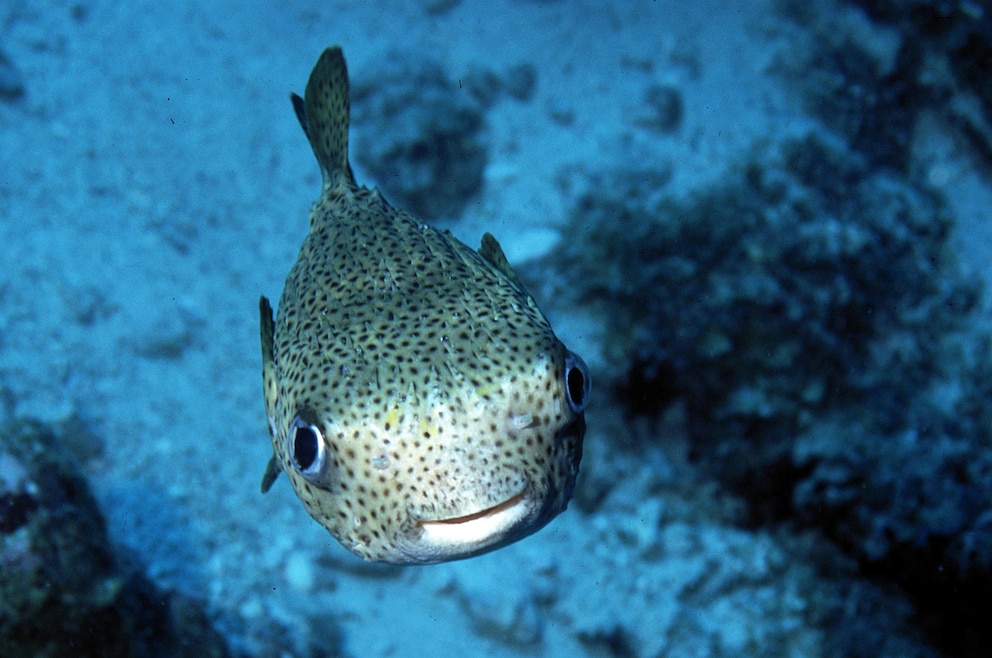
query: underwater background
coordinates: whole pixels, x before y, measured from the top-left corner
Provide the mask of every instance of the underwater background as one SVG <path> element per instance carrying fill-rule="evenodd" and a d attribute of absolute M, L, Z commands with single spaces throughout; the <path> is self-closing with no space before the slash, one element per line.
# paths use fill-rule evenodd
<path fill-rule="evenodd" d="M 404 2 L 5 2 L 0 13 L 0 656 L 802 656 L 986 656 L 992 654 L 987 598 L 992 584 L 992 358 L 988 282 L 992 236 L 992 8 L 978 0 L 709 1 L 427 0 Z M 316 56 L 332 43 L 344 47 L 352 82 L 351 160 L 357 180 L 472 245 L 491 231 L 563 340 L 587 360 L 594 379 L 582 467 L 570 509 L 533 537 L 481 557 L 432 567 L 404 568 L 365 563 L 351 555 L 305 513 L 284 478 L 264 497 L 258 489 L 271 450 L 261 397 L 258 295 L 277 297 L 304 235 L 320 176 L 287 94 L 302 91 Z"/>

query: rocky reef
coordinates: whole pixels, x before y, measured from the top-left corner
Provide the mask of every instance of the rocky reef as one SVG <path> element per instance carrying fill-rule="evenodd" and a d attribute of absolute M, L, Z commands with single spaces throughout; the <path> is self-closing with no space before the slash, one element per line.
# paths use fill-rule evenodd
<path fill-rule="evenodd" d="M 684 405 L 693 463 L 747 501 L 747 525 L 823 533 L 869 577 L 898 588 L 917 606 L 915 615 L 935 646 L 954 655 L 979 655 L 992 641 L 975 611 L 982 591 L 992 585 L 992 452 L 991 351 L 978 314 L 982 286 L 959 269 L 949 240 L 955 220 L 941 191 L 918 177 L 907 160 L 910 147 L 876 126 L 885 125 L 908 138 L 913 118 L 899 101 L 882 102 L 897 89 L 891 76 L 851 79 L 839 61 L 838 80 L 879 102 L 847 112 L 829 111 L 834 119 L 775 142 L 756 142 L 750 156 L 713 185 L 690 191 L 666 189 L 670 166 L 662 162 L 596 172 L 574 204 L 567 240 L 554 258 L 571 285 L 559 293 L 573 302 L 595 305 L 608 323 L 602 350 L 618 375 L 607 383 L 630 419 L 658 417 L 675 404 Z"/>
<path fill-rule="evenodd" d="M 899 86 L 922 102 L 910 105 L 909 110 L 922 105 L 936 106 L 969 140 L 988 162 L 992 162 L 992 84 L 992 24 L 987 3 L 964 0 L 848 0 L 851 5 L 861 8 L 873 21 L 893 31 L 898 36 L 900 64 L 897 71 Z"/>
<path fill-rule="evenodd" d="M 108 539 L 104 520 L 87 485 L 65 445 L 66 441 L 50 428 L 33 422 L 16 421 L 0 429 L 0 656 L 231 656 L 223 637 L 213 629 L 199 602 L 191 596 L 158 588 L 144 576 L 137 562 L 114 553 Z"/>
<path fill-rule="evenodd" d="M 352 151 L 357 162 L 368 170 L 375 180 L 358 182 L 378 186 L 391 203 L 424 219 L 457 218 L 480 192 L 489 158 L 485 124 L 487 110 L 505 96 L 523 103 L 532 100 L 537 84 L 537 75 L 533 64 L 521 63 L 499 72 L 477 64 L 454 80 L 440 61 L 429 57 L 394 54 L 376 64 L 376 69 L 353 76 L 352 99 L 352 121 L 355 146 Z"/>
<path fill-rule="evenodd" d="M 487 159 L 487 150 L 483 139 L 484 107 L 476 94 L 465 93 L 449 79 L 441 64 L 428 58 L 386 57 L 378 71 L 354 79 L 375 81 L 355 84 L 352 90 L 352 106 L 355 141 L 354 158 L 373 175 L 377 184 L 391 203 L 426 219 L 457 216 L 481 187 Z"/>

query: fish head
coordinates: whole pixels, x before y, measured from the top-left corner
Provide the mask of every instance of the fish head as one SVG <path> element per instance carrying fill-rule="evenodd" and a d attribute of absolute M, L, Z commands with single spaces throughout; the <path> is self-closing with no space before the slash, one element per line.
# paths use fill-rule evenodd
<path fill-rule="evenodd" d="M 590 378 L 585 362 L 557 339 L 543 318 L 526 309 L 532 335 L 521 336 L 525 323 L 509 321 L 505 332 L 465 327 L 456 320 L 438 322 L 417 332 L 406 356 L 397 360 L 397 347 L 409 339 L 404 318 L 396 317 L 380 328 L 378 345 L 336 350 L 325 345 L 294 345 L 282 351 L 299 377 L 279 372 L 280 388 L 272 389 L 271 414 L 275 456 L 308 512 L 348 549 L 366 559 L 397 564 L 427 564 L 471 557 L 503 546 L 535 532 L 565 509 L 573 491 L 581 457 Z"/>

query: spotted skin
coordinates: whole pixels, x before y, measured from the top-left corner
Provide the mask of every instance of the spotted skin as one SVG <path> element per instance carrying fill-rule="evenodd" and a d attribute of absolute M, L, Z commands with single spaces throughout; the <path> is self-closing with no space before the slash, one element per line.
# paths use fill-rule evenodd
<path fill-rule="evenodd" d="M 311 209 L 309 232 L 285 283 L 275 320 L 267 298 L 260 301 L 264 391 L 274 455 L 263 480 L 263 492 L 284 471 L 307 511 L 349 550 L 364 559 L 399 564 L 422 564 L 464 558 L 503 546 L 535 532 L 563 510 L 572 494 L 580 460 L 589 380 L 584 364 L 564 346 L 512 270 L 495 239 L 486 234 L 478 252 L 387 203 L 379 191 L 356 186 L 347 158 L 348 79 L 341 49 L 331 47 L 322 54 L 310 76 L 304 99 L 293 96 L 294 106 L 324 176 L 321 195 Z"/>

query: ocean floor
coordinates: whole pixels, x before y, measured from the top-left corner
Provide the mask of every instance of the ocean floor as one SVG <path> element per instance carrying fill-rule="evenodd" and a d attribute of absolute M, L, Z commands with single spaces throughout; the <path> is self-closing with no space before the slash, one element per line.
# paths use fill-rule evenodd
<path fill-rule="evenodd" d="M 898 41 L 896 28 L 875 23 L 853 4 L 826 4 L 805 18 L 796 3 L 536 1 L 300 2 L 107 2 L 83 0 L 0 4 L 0 238 L 4 247 L 0 294 L 0 421 L 31 417 L 82 434 L 71 447 L 105 515 L 114 549 L 131 554 L 157 586 L 196 598 L 236 655 L 253 656 L 728 656 L 971 655 L 921 630 L 913 598 L 891 576 L 870 577 L 859 565 L 859 554 L 825 541 L 811 524 L 755 523 L 738 491 L 695 463 L 689 413 L 676 403 L 652 417 L 633 417 L 614 395 L 621 374 L 605 341 L 601 310 L 554 291 L 577 285 L 565 271 L 540 271 L 577 229 L 571 214 L 577 198 L 605 182 L 596 172 L 654 161 L 665 162 L 665 192 L 678 200 L 739 172 L 760 145 L 777 144 L 820 124 L 793 69 L 827 23 L 886 62 Z M 287 95 L 301 92 L 319 52 L 332 43 L 343 46 L 353 85 L 377 91 L 377 79 L 395 62 L 437 61 L 452 81 L 499 79 L 524 64 L 534 89 L 499 93 L 485 105 L 481 138 L 487 154 L 480 187 L 457 216 L 434 220 L 472 247 L 489 230 L 524 275 L 562 340 L 587 359 L 594 381 L 582 469 L 572 507 L 535 536 L 480 558 L 428 567 L 402 568 L 363 563 L 307 516 L 284 477 L 264 496 L 258 489 L 271 449 L 262 402 L 257 310 L 259 294 L 276 300 L 307 229 L 308 210 L 320 187 L 320 174 Z M 950 246 L 973 281 L 985 281 L 992 252 L 992 145 L 979 111 L 964 103 L 959 111 L 920 111 L 913 130 L 914 175 L 943 190 L 951 220 Z M 351 156 L 358 182 L 390 189 L 355 152 L 359 145 L 393 138 L 355 120 Z M 873 653 L 858 653 L 856 636 L 874 626 Z M 988 327 L 987 297 L 976 313 Z"/>

